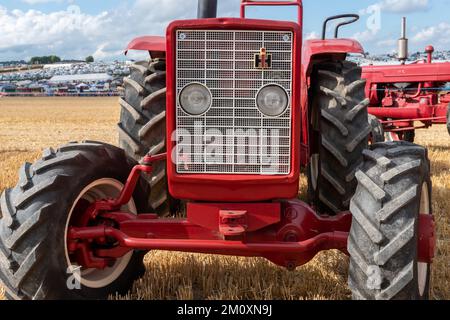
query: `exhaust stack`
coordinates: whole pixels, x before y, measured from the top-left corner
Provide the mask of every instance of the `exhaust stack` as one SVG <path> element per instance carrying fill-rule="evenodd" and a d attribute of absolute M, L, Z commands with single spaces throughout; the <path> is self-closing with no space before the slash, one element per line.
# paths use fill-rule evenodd
<path fill-rule="evenodd" d="M 399 47 L 398 48 L 398 59 L 402 62 L 400 63 L 405 64 L 407 59 L 408 59 L 408 39 L 406 36 L 406 17 L 402 17 L 401 33 L 401 37 L 398 42 Z"/>
<path fill-rule="evenodd" d="M 198 3 L 198 17 L 199 19 L 208 18 L 216 18 L 217 16 L 217 0 L 199 0 Z"/>

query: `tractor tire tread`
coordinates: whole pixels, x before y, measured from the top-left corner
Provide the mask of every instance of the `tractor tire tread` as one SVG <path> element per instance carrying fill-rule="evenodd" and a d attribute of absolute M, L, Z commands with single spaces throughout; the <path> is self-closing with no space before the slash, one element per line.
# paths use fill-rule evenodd
<path fill-rule="evenodd" d="M 119 143 L 129 156 L 140 162 L 148 153 L 153 155 L 164 152 L 166 148 L 166 66 L 164 60 L 155 59 L 148 62 L 140 62 L 133 68 L 130 76 L 126 78 L 125 92 L 120 102 L 122 108 L 120 121 L 118 125 L 119 137 Z M 149 209 L 161 216 L 167 216 L 176 212 L 177 202 L 169 196 L 166 174 L 165 161 L 154 165 L 152 174 L 142 174 L 152 188 L 149 197 Z"/>
<path fill-rule="evenodd" d="M 419 191 L 425 182 L 431 187 L 429 163 L 425 149 L 407 142 L 390 142 L 373 144 L 365 153 L 365 161 L 363 167 L 356 175 L 358 182 L 358 186 L 355 194 L 351 201 L 350 210 L 353 216 L 353 220 L 347 247 L 350 257 L 349 277 L 348 284 L 353 293 L 353 299 L 389 300 L 394 299 L 419 299 L 417 282 L 414 267 L 417 259 L 418 223 L 418 216 L 421 197 Z M 368 285 L 375 273 L 379 279 L 372 287 Z"/>
<path fill-rule="evenodd" d="M 367 146 L 370 129 L 367 118 L 368 101 L 365 97 L 364 88 L 365 80 L 361 79 L 362 69 L 353 63 L 344 61 L 328 62 L 319 64 L 313 72 L 312 78 L 316 77 L 311 89 L 313 94 L 312 107 L 317 109 L 319 122 L 318 135 L 318 144 L 319 164 L 317 181 L 315 191 L 311 182 L 309 195 L 310 200 L 319 212 L 334 214 L 348 210 L 350 199 L 356 188 L 355 172 L 363 162 L 362 152 Z"/>

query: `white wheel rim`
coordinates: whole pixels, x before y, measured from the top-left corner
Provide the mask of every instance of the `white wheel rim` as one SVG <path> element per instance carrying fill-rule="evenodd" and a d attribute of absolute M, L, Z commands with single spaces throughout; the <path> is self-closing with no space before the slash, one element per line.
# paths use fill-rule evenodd
<path fill-rule="evenodd" d="M 99 199 L 114 198 L 118 197 L 124 186 L 122 183 L 114 179 L 108 178 L 96 180 L 83 189 L 72 206 L 66 224 L 64 242 L 65 240 L 65 254 L 68 267 L 72 266 L 75 269 L 79 268 L 70 259 L 67 247 L 67 235 L 70 221 L 74 209 L 79 200 L 84 199 L 92 202 Z M 132 257 L 133 253 L 132 251 L 122 257 L 117 259 L 114 265 L 101 270 L 97 269 L 87 269 L 76 272 L 73 273 L 74 278 L 85 287 L 98 289 L 108 286 L 116 280 L 123 272 L 128 265 Z M 121 208 L 123 211 L 137 214 L 137 210 L 133 199 L 131 199 L 129 203 Z"/>
<path fill-rule="evenodd" d="M 310 168 L 311 180 L 312 186 L 314 190 L 317 190 L 317 184 L 319 173 L 319 154 L 313 154 L 310 159 Z"/>
<path fill-rule="evenodd" d="M 387 142 L 391 142 L 395 141 L 395 140 L 391 132 L 387 132 L 386 134 L 385 132 L 385 138 Z"/>
<path fill-rule="evenodd" d="M 426 287 L 428 275 L 428 263 L 422 262 L 417 262 L 418 278 L 418 284 L 420 296 L 424 295 Z M 430 203 L 428 184 L 425 182 L 422 186 L 421 198 L 420 205 L 420 214 L 431 214 Z"/>

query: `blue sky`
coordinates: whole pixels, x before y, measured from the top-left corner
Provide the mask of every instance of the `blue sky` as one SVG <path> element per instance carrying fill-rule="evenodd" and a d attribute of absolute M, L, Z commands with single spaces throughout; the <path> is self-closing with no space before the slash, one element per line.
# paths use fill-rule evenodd
<path fill-rule="evenodd" d="M 135 36 L 147 34 L 163 34 L 166 26 L 171 20 L 195 17 L 197 0 L 0 0 L 0 33 L 2 37 L 0 44 L 0 60 L 27 59 L 34 55 L 56 54 L 66 58 L 83 58 L 88 55 L 93 55 L 98 59 L 110 60 L 120 58 L 123 47 Z M 408 17 L 408 36 L 411 40 L 411 51 L 422 51 L 427 44 L 432 44 L 438 49 L 450 49 L 450 0 L 304 0 L 304 33 L 307 38 L 319 37 L 324 17 L 344 13 L 361 13 L 363 18 L 358 23 L 344 29 L 341 36 L 357 38 L 370 53 L 393 52 L 400 30 L 400 20 L 403 15 Z M 286 7 L 274 9 L 250 9 L 249 17 L 271 18 L 282 20 L 295 20 L 295 11 Z M 219 0 L 219 16 L 237 16 L 239 0 Z"/>

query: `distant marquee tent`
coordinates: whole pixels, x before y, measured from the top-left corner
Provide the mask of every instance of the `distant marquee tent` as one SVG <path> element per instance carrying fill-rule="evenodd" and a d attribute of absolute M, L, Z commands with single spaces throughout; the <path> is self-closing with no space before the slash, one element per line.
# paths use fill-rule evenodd
<path fill-rule="evenodd" d="M 63 68 L 72 68 L 74 64 L 70 63 L 63 63 L 61 64 L 48 64 L 43 66 L 43 68 L 44 70 L 49 69 L 53 69 L 65 67 Z"/>
<path fill-rule="evenodd" d="M 89 82 L 112 81 L 113 77 L 105 73 L 98 73 L 94 74 L 87 74 L 67 75 L 63 75 L 53 76 L 49 81 L 49 82 L 54 83 L 58 83 L 79 82 Z"/>

